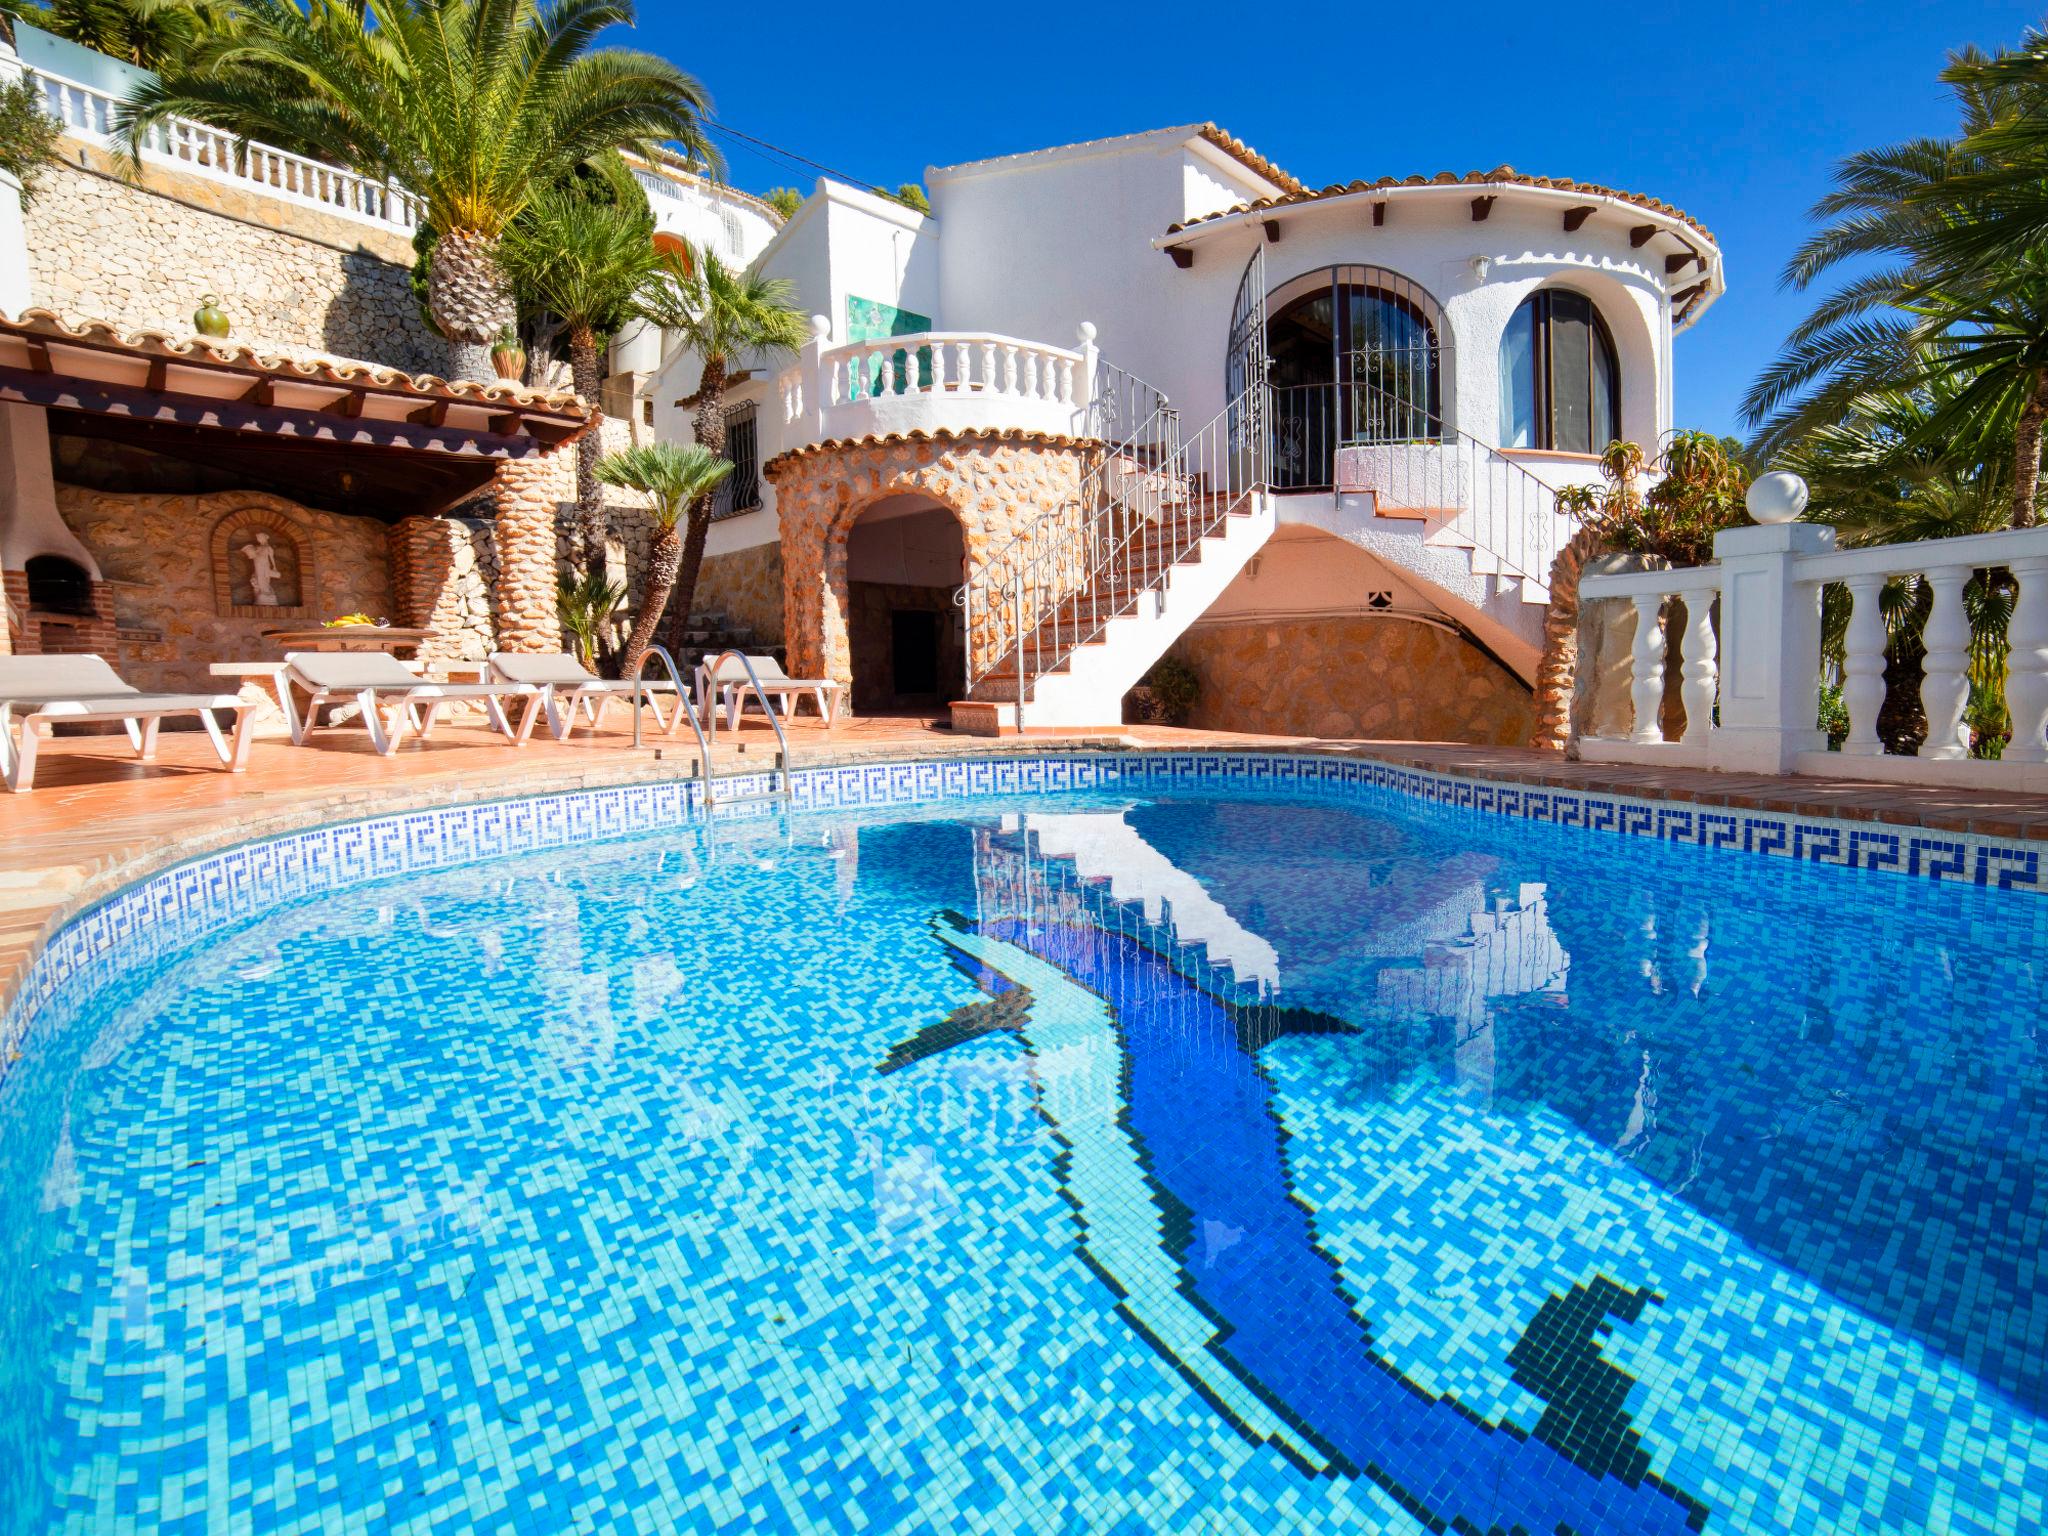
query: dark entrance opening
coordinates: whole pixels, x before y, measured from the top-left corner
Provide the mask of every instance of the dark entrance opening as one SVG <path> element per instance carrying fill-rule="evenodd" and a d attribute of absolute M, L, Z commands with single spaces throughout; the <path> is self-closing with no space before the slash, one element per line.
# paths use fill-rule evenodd
<path fill-rule="evenodd" d="M 88 617 L 94 614 L 91 577 L 83 567 L 64 557 L 44 555 L 29 558 L 24 567 L 30 609 L 46 613 Z"/>
<path fill-rule="evenodd" d="M 893 688 L 899 699 L 923 696 L 936 698 L 939 688 L 939 614 L 931 610 L 895 609 L 891 614 L 891 649 Z"/>

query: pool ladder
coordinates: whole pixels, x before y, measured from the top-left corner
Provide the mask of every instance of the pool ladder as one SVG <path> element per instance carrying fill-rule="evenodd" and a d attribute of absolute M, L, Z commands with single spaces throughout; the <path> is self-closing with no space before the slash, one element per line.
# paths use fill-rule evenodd
<path fill-rule="evenodd" d="M 727 649 L 698 672 L 706 681 L 709 698 L 704 701 L 709 728 L 671 653 L 662 645 L 650 644 L 634 677 L 634 747 L 642 746 L 642 703 L 654 701 L 643 690 L 642 678 L 648 656 L 658 656 L 669 674 L 680 710 L 689 723 L 698 748 L 697 770 L 703 807 L 708 814 L 717 804 L 737 805 L 760 801 L 789 801 L 793 794 L 788 743 L 784 729 L 749 659 L 738 650 Z M 727 659 L 737 659 L 744 670 L 748 688 L 758 700 L 775 733 L 778 745 L 771 773 L 771 785 L 779 778 L 779 786 L 764 792 L 730 797 L 720 802 L 715 788 L 722 778 L 739 778 L 743 774 L 719 775 L 713 771 L 711 757 L 717 726 L 716 680 Z"/>

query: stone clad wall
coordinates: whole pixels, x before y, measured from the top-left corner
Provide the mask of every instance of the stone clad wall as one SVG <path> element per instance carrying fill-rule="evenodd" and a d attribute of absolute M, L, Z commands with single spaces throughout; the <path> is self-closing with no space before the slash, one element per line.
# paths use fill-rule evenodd
<path fill-rule="evenodd" d="M 824 443 L 781 456 L 763 469 L 777 487 L 784 579 L 784 635 L 791 675 L 832 677 L 850 690 L 853 678 L 848 619 L 847 534 L 862 512 L 887 497 L 920 495 L 953 511 L 961 521 L 969 581 L 982 586 L 991 561 L 1022 529 L 1041 520 L 1048 509 L 1070 506 L 1078 523 L 1080 486 L 1095 445 L 1082 440 L 1014 432 L 963 432 Z M 991 635 L 979 625 L 968 640 L 978 665 L 998 660 Z"/>
<path fill-rule="evenodd" d="M 217 691 L 222 685 L 207 672 L 210 662 L 275 660 L 279 651 L 262 631 L 284 624 L 310 625 L 356 611 L 378 618 L 397 618 L 387 558 L 387 529 L 376 520 L 317 511 L 262 492 L 231 492 L 189 495 L 102 492 L 60 483 L 56 488 L 59 513 L 99 563 L 112 590 L 118 634 L 117 670 L 138 688 L 169 691 Z M 303 603 L 305 619 L 231 614 L 219 591 L 212 546 L 221 519 L 250 510 L 271 514 L 306 540 L 310 579 Z"/>
<path fill-rule="evenodd" d="M 74 316 L 107 320 L 125 328 L 188 336 L 201 296 L 216 293 L 231 319 L 233 340 L 361 358 L 416 373 L 446 373 L 446 347 L 424 327 L 409 286 L 410 250 L 403 238 L 254 194 L 153 170 L 139 186 L 70 164 L 53 165 L 26 217 L 32 303 Z M 257 216 L 278 227 L 258 227 Z"/>
<path fill-rule="evenodd" d="M 698 614 L 721 613 L 733 626 L 750 630 L 761 643 L 772 646 L 785 642 L 785 568 L 781 543 L 772 541 L 708 558 L 703 562 L 693 605 Z"/>
<path fill-rule="evenodd" d="M 1533 694 L 1512 673 L 1464 638 L 1431 624 L 1374 618 L 1316 618 L 1281 622 L 1196 625 L 1169 652 L 1192 666 L 1203 686 L 1188 723 L 1196 728 L 1338 738 L 1434 741 L 1521 746 L 1528 741 L 1534 720 Z"/>
<path fill-rule="evenodd" d="M 496 627 L 494 599 L 497 566 L 492 523 L 479 517 L 408 517 L 393 527 L 390 534 L 391 578 L 398 623 L 404 627 L 434 629 L 436 637 L 419 648 L 420 658 L 432 662 L 482 660 L 491 653 Z"/>

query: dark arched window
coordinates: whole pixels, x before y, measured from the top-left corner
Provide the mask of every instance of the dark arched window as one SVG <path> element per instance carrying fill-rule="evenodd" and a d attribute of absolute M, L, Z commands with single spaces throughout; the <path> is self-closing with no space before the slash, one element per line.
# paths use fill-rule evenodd
<path fill-rule="evenodd" d="M 1334 452 L 1342 446 L 1439 440 L 1443 433 L 1439 345 L 1433 299 L 1403 277 L 1376 268 L 1339 266 L 1272 312 L 1266 327 L 1274 410 L 1274 484 L 1281 489 L 1320 489 L 1333 483 Z M 1305 279 L 1295 279 L 1287 288 L 1299 290 Z"/>
<path fill-rule="evenodd" d="M 1501 445 L 1507 447 L 1586 453 L 1599 453 L 1619 435 L 1619 370 L 1611 334 L 1590 299 L 1565 289 L 1543 289 L 1524 301 L 1511 319 L 1501 345 Z"/>

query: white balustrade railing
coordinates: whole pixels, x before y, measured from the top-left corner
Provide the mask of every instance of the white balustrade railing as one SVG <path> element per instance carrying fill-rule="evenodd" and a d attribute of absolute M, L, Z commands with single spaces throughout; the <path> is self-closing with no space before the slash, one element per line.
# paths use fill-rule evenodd
<path fill-rule="evenodd" d="M 776 382 L 785 448 L 830 438 L 919 429 L 1018 429 L 1070 434 L 1082 431 L 1095 384 L 1096 362 L 1092 326 L 1083 326 L 1080 349 L 1068 349 L 991 333 L 934 331 L 830 346 L 824 317 L 815 317 L 813 340 Z"/>
<path fill-rule="evenodd" d="M 1636 610 L 1629 688 L 1634 723 L 1627 737 L 1586 737 L 1579 749 L 1588 760 L 1685 763 L 1720 768 L 2048 790 L 2048 527 L 1847 550 L 1835 549 L 1832 529 L 1805 523 L 1730 529 L 1716 536 L 1714 564 L 1685 569 L 1585 576 L 1580 585 L 1581 604 L 1626 599 Z M 1965 715 L 1970 700 L 1973 634 L 1964 594 L 1973 577 L 1999 574 L 2017 590 L 2007 636 L 2005 703 L 2012 731 L 1998 760 L 1973 759 Z M 1927 726 L 1917 755 L 1887 754 L 1878 726 L 1887 695 L 1886 662 L 1892 631 L 1881 606 L 1887 584 L 1902 579 L 1925 587 L 1923 671 L 1918 700 Z M 1829 752 L 1818 724 L 1823 590 L 1838 583 L 1850 605 L 1839 678 L 1848 727 L 1837 751 Z M 1685 622 L 1678 643 L 1686 727 L 1680 740 L 1666 740 L 1661 726 L 1673 597 L 1684 602 Z"/>
<path fill-rule="evenodd" d="M 232 134 L 187 119 L 175 118 L 154 125 L 144 138 L 140 156 L 145 165 L 158 164 L 410 235 L 419 223 L 420 200 L 400 187 L 327 163 L 254 142 L 241 146 Z M 112 150 L 119 149 L 114 126 L 117 96 L 55 75 L 33 74 L 49 110 L 70 135 Z"/>

